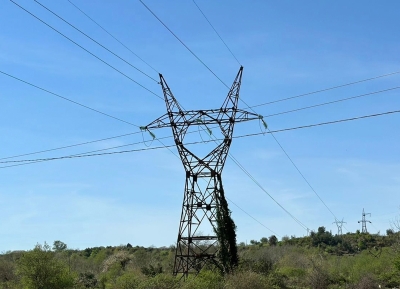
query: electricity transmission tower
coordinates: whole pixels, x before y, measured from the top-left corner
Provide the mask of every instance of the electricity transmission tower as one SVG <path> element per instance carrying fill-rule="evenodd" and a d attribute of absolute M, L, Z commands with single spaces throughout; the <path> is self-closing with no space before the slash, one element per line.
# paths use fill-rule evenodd
<path fill-rule="evenodd" d="M 172 129 L 174 140 L 186 173 L 186 177 L 182 209 L 179 227 L 173 275 L 181 274 L 184 279 L 191 273 L 197 274 L 206 264 L 213 264 L 223 271 L 228 272 L 237 264 L 237 254 L 235 224 L 231 218 L 225 197 L 221 175 L 232 141 L 232 136 L 235 123 L 263 118 L 259 115 L 237 108 L 243 68 L 241 67 L 222 106 L 217 109 L 195 110 L 184 110 L 173 95 L 162 75 L 159 75 L 166 105 L 167 113 L 140 129 L 147 130 L 169 127 Z M 202 158 L 187 148 L 184 141 L 191 127 L 201 131 L 208 132 L 213 139 L 212 143 L 207 142 L 214 147 Z M 221 138 L 215 138 L 214 133 L 210 130 L 216 127 Z M 203 142 L 202 147 L 206 146 Z"/>
<path fill-rule="evenodd" d="M 371 221 L 367 220 L 366 219 L 366 215 L 370 215 L 371 217 L 371 213 L 365 213 L 364 209 L 363 207 L 362 220 L 357 222 L 360 223 L 361 221 L 362 225 L 362 233 L 368 233 L 367 230 L 366 224 L 367 222 L 371 223 Z"/>
<path fill-rule="evenodd" d="M 343 221 L 343 218 L 341 221 L 335 220 L 336 221 L 331 224 L 336 224 L 338 228 L 338 236 L 341 236 L 342 234 L 342 228 L 344 223 L 347 223 Z"/>

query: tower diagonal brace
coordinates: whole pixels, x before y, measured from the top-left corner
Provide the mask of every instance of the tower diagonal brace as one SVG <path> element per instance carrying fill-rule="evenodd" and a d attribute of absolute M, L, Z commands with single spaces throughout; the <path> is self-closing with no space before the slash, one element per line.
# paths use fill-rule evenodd
<path fill-rule="evenodd" d="M 153 129 L 171 127 L 175 143 L 186 174 L 184 194 L 178 234 L 174 267 L 174 275 L 180 275 L 185 278 L 190 274 L 196 274 L 205 266 L 209 265 L 216 266 L 224 272 L 231 271 L 238 261 L 237 256 L 235 225 L 230 216 L 230 212 L 228 208 L 222 183 L 222 172 L 231 143 L 235 122 L 259 119 L 258 115 L 237 108 L 242 77 L 243 67 L 241 67 L 221 108 L 215 109 L 185 111 L 175 98 L 165 80 L 160 73 L 160 80 L 166 105 L 167 113 L 149 124 L 144 129 Z M 223 139 L 216 141 L 216 147 L 203 158 L 196 155 L 185 146 L 184 140 L 190 126 L 207 126 L 214 125 L 220 129 Z M 205 225 L 211 230 L 206 235 L 202 230 Z"/>

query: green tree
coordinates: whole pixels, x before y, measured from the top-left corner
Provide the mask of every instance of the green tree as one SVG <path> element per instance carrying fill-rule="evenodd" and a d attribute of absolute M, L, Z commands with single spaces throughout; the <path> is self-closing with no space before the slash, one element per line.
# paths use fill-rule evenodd
<path fill-rule="evenodd" d="M 269 245 L 272 246 L 276 246 L 278 241 L 277 237 L 275 235 L 271 235 L 268 240 Z"/>
<path fill-rule="evenodd" d="M 50 246 L 46 243 L 43 245 L 37 244 L 33 250 L 24 253 L 18 261 L 16 271 L 17 275 L 21 278 L 22 283 L 26 289 L 65 289 L 73 287 L 74 280 L 73 276 L 69 271 L 67 265 L 55 258 L 55 253 L 50 250 Z"/>
<path fill-rule="evenodd" d="M 63 243 L 62 241 L 56 240 L 55 242 L 54 240 L 53 246 L 53 250 L 58 252 L 63 251 L 67 249 L 67 244 Z"/>

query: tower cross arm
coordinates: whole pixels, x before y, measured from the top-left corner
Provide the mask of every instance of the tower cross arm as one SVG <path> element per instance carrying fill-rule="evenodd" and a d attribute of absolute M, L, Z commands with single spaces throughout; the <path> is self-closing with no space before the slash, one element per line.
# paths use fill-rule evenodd
<path fill-rule="evenodd" d="M 230 108 L 226 109 L 216 109 L 200 110 L 184 111 L 184 118 L 182 117 L 181 112 L 173 112 L 167 113 L 163 115 L 147 125 L 141 128 L 144 129 L 155 129 L 169 127 L 173 126 L 178 127 L 193 125 L 203 125 L 214 124 L 218 125 L 225 124 L 231 122 L 241 122 L 259 119 L 263 118 L 262 116 L 245 110 L 239 109 L 235 109 Z M 223 116 L 231 116 L 233 111 L 235 114 L 235 118 Z M 173 121 L 171 123 L 171 117 Z"/>
<path fill-rule="evenodd" d="M 253 120 L 259 119 L 263 119 L 263 116 L 261 115 L 256 114 L 245 110 L 239 109 L 237 109 L 236 113 L 235 122 L 241 122 Z"/>
<path fill-rule="evenodd" d="M 167 113 L 163 115 L 150 123 L 148 125 L 140 127 L 142 130 L 155 129 L 160 128 L 171 127 L 171 125 L 168 113 Z"/>

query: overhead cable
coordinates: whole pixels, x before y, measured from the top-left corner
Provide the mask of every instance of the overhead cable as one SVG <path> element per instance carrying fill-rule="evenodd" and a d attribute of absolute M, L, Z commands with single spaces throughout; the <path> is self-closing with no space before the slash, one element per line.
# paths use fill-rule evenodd
<path fill-rule="evenodd" d="M 158 81 L 141 70 L 135 66 L 106 47 L 105 46 L 94 39 L 87 34 L 82 31 L 75 26 L 70 23 L 47 7 L 38 1 L 34 0 L 34 1 L 45 9 L 64 22 L 74 29 L 82 34 L 92 41 L 97 44 L 110 53 L 127 64 L 141 73 L 155 82 L 158 83 Z"/>
<path fill-rule="evenodd" d="M 189 47 L 172 31 L 156 14 L 141 0 L 139 0 L 143 5 L 159 22 L 176 38 L 191 54 L 207 68 L 221 83 L 229 89 L 229 87 L 210 69 L 210 67 L 205 64 Z"/>
<path fill-rule="evenodd" d="M 7 76 L 24 83 L 43 91 L 52 95 L 80 106 L 93 111 L 95 112 L 114 119 L 124 123 L 138 127 L 140 127 L 130 122 L 123 120 L 119 118 L 90 107 L 73 100 L 65 97 L 33 84 L 29 82 L 7 73 L 2 71 L 0 71 L 0 73 Z"/>
<path fill-rule="evenodd" d="M 240 66 L 241 66 L 241 64 L 237 58 L 233 53 L 226 43 L 225 42 L 217 31 L 209 20 L 204 13 L 200 8 L 197 3 L 193 0 L 193 2 L 198 9 L 204 17 L 209 24 L 220 39 L 223 43 L 230 53 L 235 59 Z"/>
<path fill-rule="evenodd" d="M 343 119 L 326 122 L 319 123 L 300 126 L 275 130 L 271 130 L 267 132 L 254 133 L 236 136 L 233 136 L 233 138 L 243 138 L 255 136 L 259 136 L 267 134 L 278 133 L 282 132 L 302 129 L 333 124 L 369 118 L 375 117 L 392 114 L 400 113 L 400 110 L 393 110 L 395 111 L 390 111 L 379 113 L 361 116 Z M 106 155 L 119 154 L 139 151 L 154 150 L 164 148 L 164 146 L 159 146 L 157 147 L 145 148 L 130 150 L 115 152 L 96 154 L 90 154 L 90 152 L 83 153 L 79 155 L 70 155 L 61 157 L 47 158 L 26 160 L 8 161 L 0 161 L 0 163 L 26 162 L 48 160 L 54 160 L 59 159 L 79 157 L 80 158 L 84 157 Z M 196 144 L 214 142 L 215 140 L 203 140 L 201 141 L 185 143 L 185 145 L 192 145 Z M 171 145 L 165 145 L 165 147 L 170 148 L 174 147 L 175 143 Z M 104 149 L 102 150 L 107 150 L 120 147 L 121 146 L 115 147 Z M 217 139 L 216 140 L 223 141 L 225 139 Z M 133 144 L 143 143 L 142 142 L 138 142 Z M 165 139 L 172 137 L 164 137 Z M 127 145 L 132 145 L 131 143 Z M 1 168 L 5 167 L 0 167 Z"/>
<path fill-rule="evenodd" d="M 115 40 L 120 44 L 134 55 L 139 59 L 153 70 L 158 73 L 159 73 L 156 69 L 138 55 L 127 46 L 123 43 L 107 30 L 97 22 L 80 8 L 75 4 L 69 0 L 67 0 L 67 1 L 83 14 L 94 23 L 104 31 Z"/>
<path fill-rule="evenodd" d="M 225 196 L 226 199 L 231 203 L 242 211 L 251 218 L 265 228 L 275 235 L 279 237 L 280 237 L 280 235 L 276 233 L 269 228 L 258 220 L 251 215 L 243 209 L 230 199 L 229 198 Z"/>
<path fill-rule="evenodd" d="M 23 10 L 56 32 L 88 53 L 100 61 L 119 73 L 125 77 L 138 85 L 152 94 L 161 99 L 163 99 L 163 98 L 154 92 L 144 86 L 129 76 L 99 57 L 88 50 L 73 40 L 50 25 L 17 3 L 12 0 L 9 0 L 21 9 Z"/>
<path fill-rule="evenodd" d="M 396 87 L 390 88 L 382 90 L 364 94 L 359 95 L 350 97 L 344 98 L 337 100 L 327 102 L 309 106 L 304 107 L 291 110 L 277 113 L 271 114 L 264 116 L 265 118 L 270 117 L 276 116 L 289 113 L 295 112 L 312 108 L 323 106 L 327 105 L 341 102 L 354 99 L 360 98 L 362 97 L 385 92 L 398 89 L 400 88 L 400 86 L 398 86 Z"/>
<path fill-rule="evenodd" d="M 348 86 L 377 79 L 394 75 L 399 74 L 400 74 L 400 70 L 395 72 L 389 73 L 369 78 L 352 82 L 323 89 L 294 96 L 281 99 L 268 102 L 256 105 L 253 105 L 252 108 L 271 104 L 289 100 L 302 97 L 327 91 Z"/>
<path fill-rule="evenodd" d="M 314 193 L 322 203 L 328 210 L 333 216 L 335 219 L 336 222 L 337 218 L 337 217 L 322 199 L 318 193 L 316 191 L 311 185 L 309 181 L 306 178 L 292 159 L 285 150 L 280 143 L 276 138 L 273 133 L 270 132 L 271 135 L 276 141 L 284 153 L 292 164 L 303 179 L 308 185 Z"/>
<path fill-rule="evenodd" d="M 94 143 L 108 140 L 118 138 L 132 135 L 141 133 L 138 130 L 137 132 L 120 135 L 112 137 L 109 137 L 92 141 L 89 141 L 81 143 L 70 145 L 60 147 L 56 148 L 43 150 L 34 152 L 21 154 L 7 157 L 0 158 L 0 160 L 2 160 L 14 158 L 31 155 L 48 152 L 58 150 L 74 147 L 90 144 Z M 139 142 L 142 143 L 144 142 Z"/>
<path fill-rule="evenodd" d="M 309 228 L 308 227 L 298 219 L 284 207 L 270 194 L 268 192 L 250 173 L 246 170 L 232 154 L 229 154 L 229 156 L 234 162 L 250 179 L 266 194 L 283 210 L 304 229 L 306 230 Z"/>
<path fill-rule="evenodd" d="M 254 183 L 266 194 L 285 212 L 298 224 L 304 229 L 307 230 L 310 229 L 284 207 L 260 184 L 244 166 L 230 153 L 228 151 L 228 156 Z M 217 143 L 218 139 L 210 133 L 209 138 L 210 136 L 210 141 Z"/>

